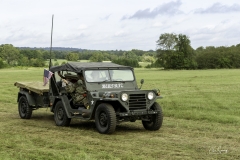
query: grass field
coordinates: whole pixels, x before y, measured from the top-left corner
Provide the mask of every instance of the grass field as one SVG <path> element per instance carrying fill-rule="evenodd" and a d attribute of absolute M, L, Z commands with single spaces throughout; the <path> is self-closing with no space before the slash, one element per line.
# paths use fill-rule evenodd
<path fill-rule="evenodd" d="M 140 121 L 133 123 L 119 123 L 113 135 L 103 135 L 98 133 L 95 127 L 94 121 L 90 121 L 72 120 L 70 127 L 57 127 L 54 122 L 52 113 L 47 109 L 41 109 L 34 111 L 31 119 L 27 120 L 20 119 L 18 113 L 16 100 L 18 89 L 12 84 L 17 81 L 42 81 L 43 68 L 12 68 L 0 70 L 0 150 L 0 159 L 59 159 L 86 159 L 90 160 L 95 159 L 143 159 L 141 160 L 161 159 L 240 159 L 240 93 L 240 70 L 235 69 L 229 70 L 208 70 L 188 71 L 184 70 L 176 71 L 166 71 L 158 69 L 149 69 L 139 68 L 135 70 L 138 83 L 142 78 L 145 80 L 142 89 L 148 89 L 159 88 L 164 99 L 158 100 L 163 109 L 164 115 L 163 127 L 158 131 L 152 132 L 144 129 Z"/>

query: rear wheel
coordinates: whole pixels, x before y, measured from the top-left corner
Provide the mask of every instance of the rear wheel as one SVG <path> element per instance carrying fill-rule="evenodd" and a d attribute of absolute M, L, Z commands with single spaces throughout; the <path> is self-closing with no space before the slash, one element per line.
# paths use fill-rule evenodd
<path fill-rule="evenodd" d="M 32 108 L 29 106 L 27 98 L 25 96 L 21 96 L 19 99 L 18 108 L 19 114 L 22 119 L 30 119 L 32 114 Z"/>
<path fill-rule="evenodd" d="M 71 118 L 68 118 L 65 110 L 61 101 L 58 101 L 55 107 L 54 114 L 54 119 L 57 126 L 69 126 L 70 122 L 71 122 Z"/>
<path fill-rule="evenodd" d="M 150 130 L 152 131 L 159 130 L 161 128 L 163 120 L 163 115 L 161 106 L 156 102 L 152 105 L 151 109 L 155 111 L 159 111 L 158 112 L 157 114 L 153 114 L 149 116 L 149 121 L 142 121 L 142 123 L 143 125 L 146 130 Z"/>
<path fill-rule="evenodd" d="M 98 106 L 95 113 L 95 121 L 96 127 L 99 132 L 99 133 L 104 134 L 109 134 L 114 132 L 116 127 L 116 114 L 114 109 L 111 104 L 103 103 Z"/>

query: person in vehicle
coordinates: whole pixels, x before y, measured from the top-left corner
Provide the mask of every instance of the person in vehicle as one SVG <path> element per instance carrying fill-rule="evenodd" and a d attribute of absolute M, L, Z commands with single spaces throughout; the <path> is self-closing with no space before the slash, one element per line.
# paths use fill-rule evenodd
<path fill-rule="evenodd" d="M 76 105 L 83 103 L 85 107 L 85 108 L 89 109 L 89 106 L 88 101 L 86 97 L 87 93 L 86 95 L 86 88 L 84 82 L 84 78 L 82 74 L 80 73 L 78 73 L 78 78 L 77 82 L 73 83 L 69 80 L 63 79 L 62 80 L 66 85 L 66 87 L 65 88 L 67 92 L 71 95 L 73 100 L 73 104 Z"/>

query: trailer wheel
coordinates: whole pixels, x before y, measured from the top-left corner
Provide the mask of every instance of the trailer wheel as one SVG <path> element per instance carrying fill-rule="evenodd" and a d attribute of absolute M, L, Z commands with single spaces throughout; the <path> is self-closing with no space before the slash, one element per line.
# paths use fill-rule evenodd
<path fill-rule="evenodd" d="M 95 113 L 95 121 L 96 127 L 99 133 L 104 134 L 110 134 L 114 132 L 116 127 L 116 114 L 114 109 L 111 104 L 103 103 L 98 106 Z"/>
<path fill-rule="evenodd" d="M 161 106 L 156 102 L 152 105 L 151 109 L 155 111 L 160 111 L 156 114 L 153 114 L 148 117 L 150 118 L 149 121 L 142 121 L 142 123 L 145 129 L 148 130 L 155 131 L 160 129 L 162 125 L 163 119 L 163 115 Z"/>
<path fill-rule="evenodd" d="M 25 96 L 21 96 L 19 99 L 18 105 L 18 109 L 20 117 L 23 119 L 30 119 L 32 114 L 32 108 L 29 106 L 27 98 Z"/>
<path fill-rule="evenodd" d="M 61 101 L 58 101 L 55 107 L 54 114 L 54 119 L 57 126 L 69 126 L 70 122 L 71 122 L 71 118 L 68 118 L 65 110 Z"/>

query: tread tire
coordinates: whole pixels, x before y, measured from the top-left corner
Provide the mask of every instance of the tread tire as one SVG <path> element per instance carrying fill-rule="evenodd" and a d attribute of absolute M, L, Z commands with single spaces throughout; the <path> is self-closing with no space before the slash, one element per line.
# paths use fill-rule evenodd
<path fill-rule="evenodd" d="M 150 116 L 150 121 L 142 121 L 142 123 L 144 127 L 146 130 L 155 131 L 160 129 L 162 125 L 163 121 L 163 114 L 161 106 L 156 102 L 152 105 L 151 109 L 155 111 L 159 111 L 159 113 L 158 114 L 154 114 Z"/>
<path fill-rule="evenodd" d="M 61 101 L 58 101 L 55 106 L 54 115 L 54 120 L 57 126 L 69 126 L 71 121 L 71 118 L 68 118 L 65 110 Z"/>
<path fill-rule="evenodd" d="M 113 109 L 112 105 L 105 103 L 101 103 L 97 108 L 95 114 L 95 124 L 97 129 L 99 133 L 104 134 L 110 134 L 114 132 L 116 128 L 116 121 L 117 123 L 116 114 L 114 108 Z"/>
<path fill-rule="evenodd" d="M 21 96 L 19 99 L 18 105 L 18 109 L 20 117 L 23 119 L 30 119 L 32 115 L 32 108 L 29 106 L 28 101 L 26 97 L 27 96 Z"/>

